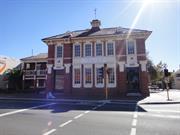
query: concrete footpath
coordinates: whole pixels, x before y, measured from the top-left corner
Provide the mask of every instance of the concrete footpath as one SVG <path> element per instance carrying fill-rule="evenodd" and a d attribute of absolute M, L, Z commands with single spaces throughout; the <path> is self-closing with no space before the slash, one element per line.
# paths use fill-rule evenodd
<path fill-rule="evenodd" d="M 166 91 L 158 90 L 151 92 L 149 97 L 143 99 L 139 97 L 124 97 L 116 99 L 107 99 L 109 100 L 101 99 L 96 99 L 88 98 L 90 99 L 84 98 L 70 97 L 66 97 L 62 94 L 58 93 L 54 93 L 55 99 L 46 99 L 46 97 L 45 93 L 39 93 L 41 94 L 33 93 L 24 93 L 6 94 L 0 94 L 0 100 L 23 100 L 40 101 L 49 101 L 56 102 L 60 101 L 65 102 L 102 102 L 113 102 L 111 103 L 126 102 L 142 104 L 171 104 L 180 103 L 180 90 L 172 89 L 171 90 L 170 88 L 169 93 L 170 100 L 167 100 L 167 93 Z"/>
<path fill-rule="evenodd" d="M 180 90 L 175 89 L 171 89 L 168 91 L 169 95 L 169 101 L 167 95 L 167 91 L 165 90 L 157 90 L 152 92 L 151 90 L 150 96 L 138 102 L 141 104 L 168 104 L 179 103 L 180 105 Z"/>

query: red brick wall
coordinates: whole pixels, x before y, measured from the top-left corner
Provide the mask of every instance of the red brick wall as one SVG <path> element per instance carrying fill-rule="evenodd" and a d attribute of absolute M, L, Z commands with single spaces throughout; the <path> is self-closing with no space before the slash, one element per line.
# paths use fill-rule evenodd
<path fill-rule="evenodd" d="M 117 83 L 118 91 L 119 95 L 125 95 L 127 91 L 126 80 L 126 72 L 118 72 L 117 75 Z"/>
<path fill-rule="evenodd" d="M 145 55 L 143 56 L 137 56 L 137 60 L 139 61 L 142 60 L 146 60 L 146 56 Z"/>
<path fill-rule="evenodd" d="M 145 46 L 145 39 L 136 39 L 137 53 L 138 54 L 145 54 L 146 53 Z"/>
<path fill-rule="evenodd" d="M 53 91 L 54 89 L 54 74 L 52 73 L 53 74 L 49 74 L 47 75 L 46 88 L 47 93 L 49 91 Z M 53 72 L 53 71 L 52 70 L 52 72 Z"/>
<path fill-rule="evenodd" d="M 149 96 L 148 83 L 148 73 L 146 72 L 141 72 L 140 70 L 140 89 L 143 96 L 145 97 Z"/>
<path fill-rule="evenodd" d="M 63 54 L 65 59 L 67 57 L 72 57 L 72 44 L 64 44 L 63 48 L 64 46 L 64 54 Z"/>
<path fill-rule="evenodd" d="M 54 60 L 53 60 L 55 56 L 55 45 L 49 45 L 48 48 L 48 64 L 54 64 Z"/>
<path fill-rule="evenodd" d="M 64 55 L 63 53 L 64 57 L 64 61 L 63 59 L 64 64 L 68 63 L 72 63 L 72 58 L 73 54 L 72 49 L 73 51 L 72 46 L 73 48 L 72 44 L 64 44 L 63 48 L 64 46 Z"/>
<path fill-rule="evenodd" d="M 124 40 L 119 40 L 115 42 L 116 46 L 116 55 L 126 55 L 126 41 Z"/>

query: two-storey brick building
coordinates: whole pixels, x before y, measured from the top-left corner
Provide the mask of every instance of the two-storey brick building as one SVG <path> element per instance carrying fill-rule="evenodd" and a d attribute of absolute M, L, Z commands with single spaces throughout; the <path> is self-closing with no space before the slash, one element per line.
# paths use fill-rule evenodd
<path fill-rule="evenodd" d="M 92 27 L 90 29 L 80 30 L 69 32 L 54 36 L 42 39 L 48 46 L 48 61 L 47 90 L 51 91 L 54 90 L 58 90 L 68 95 L 87 96 L 94 96 L 101 97 L 105 96 L 104 85 L 105 87 L 105 81 L 100 74 L 102 66 L 107 63 L 108 75 L 107 85 L 108 89 L 108 93 L 110 97 L 125 95 L 129 93 L 138 93 L 144 96 L 149 96 L 148 85 L 148 75 L 146 66 L 147 60 L 146 56 L 145 41 L 151 33 L 151 31 L 135 29 L 131 29 L 119 27 L 105 28 L 100 28 L 101 22 L 98 20 L 94 20 L 90 23 Z"/>

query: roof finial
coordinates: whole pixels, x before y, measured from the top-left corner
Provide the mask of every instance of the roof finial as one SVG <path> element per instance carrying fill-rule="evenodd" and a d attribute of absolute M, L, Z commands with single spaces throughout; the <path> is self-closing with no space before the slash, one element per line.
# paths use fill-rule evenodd
<path fill-rule="evenodd" d="M 96 13 L 97 9 L 96 8 L 94 10 L 95 18 L 96 20 Z"/>

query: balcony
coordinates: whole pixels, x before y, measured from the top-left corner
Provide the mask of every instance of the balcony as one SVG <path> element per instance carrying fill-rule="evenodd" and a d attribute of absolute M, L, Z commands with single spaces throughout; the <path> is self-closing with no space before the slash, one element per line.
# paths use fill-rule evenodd
<path fill-rule="evenodd" d="M 46 70 L 24 70 L 24 75 L 27 76 L 46 76 L 47 73 Z"/>
<path fill-rule="evenodd" d="M 34 76 L 35 74 L 35 70 L 24 70 L 24 75 L 27 76 Z"/>
<path fill-rule="evenodd" d="M 37 76 L 46 76 L 47 73 L 46 70 L 37 70 L 36 73 Z"/>

